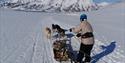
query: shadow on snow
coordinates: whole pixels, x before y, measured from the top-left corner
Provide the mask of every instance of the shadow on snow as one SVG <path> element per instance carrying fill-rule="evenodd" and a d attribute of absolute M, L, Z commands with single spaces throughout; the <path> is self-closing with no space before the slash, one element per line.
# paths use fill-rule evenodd
<path fill-rule="evenodd" d="M 111 42 L 110 44 L 106 46 L 102 45 L 100 45 L 100 46 L 103 51 L 99 53 L 92 57 L 92 59 L 93 59 L 91 63 L 95 63 L 105 56 L 106 56 L 111 53 L 113 52 L 116 47 L 116 42 Z"/>

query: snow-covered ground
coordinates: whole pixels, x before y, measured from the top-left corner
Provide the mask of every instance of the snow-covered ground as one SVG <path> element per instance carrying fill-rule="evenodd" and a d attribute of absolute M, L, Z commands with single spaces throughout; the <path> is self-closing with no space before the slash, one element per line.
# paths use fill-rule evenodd
<path fill-rule="evenodd" d="M 60 25 L 63 28 L 68 29 L 78 24 L 79 22 L 79 15 L 82 13 L 53 13 L 33 12 L 27 12 L 15 11 L 11 9 L 6 9 L 0 8 L 0 63 L 58 63 L 53 59 L 52 44 L 51 40 L 46 39 L 45 35 L 44 34 L 44 29 L 47 25 L 48 26 L 50 27 L 52 23 L 56 23 Z M 124 9 L 125 3 L 120 3 L 113 5 L 108 7 L 108 8 L 98 10 L 98 11 L 89 12 L 85 13 L 88 15 L 88 20 L 92 25 L 94 29 L 95 40 L 95 44 L 93 49 L 92 52 L 92 59 L 93 57 L 92 63 L 124 63 L 125 61 L 125 38 L 125 28 L 124 30 L 125 24 L 125 17 L 124 19 L 125 13 L 125 7 Z M 72 37 L 71 40 L 71 42 L 73 50 L 78 50 L 79 46 L 79 44 L 78 40 L 74 37 Z M 68 32 L 66 33 L 70 35 L 70 33 Z"/>

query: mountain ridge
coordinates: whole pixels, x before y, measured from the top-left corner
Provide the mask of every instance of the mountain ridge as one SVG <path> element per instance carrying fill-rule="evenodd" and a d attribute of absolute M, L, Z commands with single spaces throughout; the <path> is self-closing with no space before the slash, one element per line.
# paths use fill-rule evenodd
<path fill-rule="evenodd" d="M 98 5 L 97 4 L 92 1 L 94 0 L 71 0 L 73 1 L 69 0 L 37 0 L 31 1 L 33 0 L 29 1 L 31 0 L 27 1 L 27 0 L 26 1 L 20 0 L 13 0 L 13 1 L 5 3 L 4 3 L 3 7 L 4 6 L 15 9 L 21 10 L 36 11 L 51 12 L 77 12 L 86 11 L 97 10 L 98 9 Z"/>

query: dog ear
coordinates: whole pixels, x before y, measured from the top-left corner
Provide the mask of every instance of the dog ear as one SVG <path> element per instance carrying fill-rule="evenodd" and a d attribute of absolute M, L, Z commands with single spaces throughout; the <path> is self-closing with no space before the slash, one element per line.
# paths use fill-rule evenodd
<path fill-rule="evenodd" d="M 66 30 L 62 29 L 62 32 L 65 33 L 65 31 Z"/>
<path fill-rule="evenodd" d="M 56 25 L 57 29 L 61 29 L 62 28 L 58 25 Z"/>
<path fill-rule="evenodd" d="M 52 23 L 52 29 L 55 29 L 56 28 L 54 23 L 53 25 Z"/>
<path fill-rule="evenodd" d="M 52 27 L 54 27 L 54 24 L 52 24 Z"/>
<path fill-rule="evenodd" d="M 53 23 L 52 26 L 54 25 Z"/>

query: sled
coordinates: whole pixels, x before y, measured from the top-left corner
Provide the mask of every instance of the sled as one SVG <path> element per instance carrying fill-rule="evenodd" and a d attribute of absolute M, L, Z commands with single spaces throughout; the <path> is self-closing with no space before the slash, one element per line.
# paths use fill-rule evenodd
<path fill-rule="evenodd" d="M 58 61 L 65 61 L 69 60 L 68 53 L 68 51 L 66 47 L 66 41 L 60 40 L 56 40 L 53 44 L 53 49 L 54 55 L 54 59 Z"/>
<path fill-rule="evenodd" d="M 73 62 L 71 58 L 70 57 L 71 54 L 70 53 L 68 50 L 67 43 L 66 45 L 66 40 L 58 40 L 54 41 L 53 45 L 54 59 L 57 61 L 61 62 L 70 61 L 70 63 L 72 63 Z"/>

